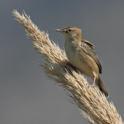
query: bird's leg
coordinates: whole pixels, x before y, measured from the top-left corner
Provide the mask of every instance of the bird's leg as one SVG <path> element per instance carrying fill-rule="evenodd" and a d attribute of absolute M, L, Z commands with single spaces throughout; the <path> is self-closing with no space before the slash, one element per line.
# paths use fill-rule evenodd
<path fill-rule="evenodd" d="M 93 87 L 96 83 L 97 76 L 95 72 L 93 72 Z"/>
<path fill-rule="evenodd" d="M 95 84 L 96 80 L 96 77 L 94 77 L 93 82 L 93 84 L 91 85 L 95 86 L 96 82 Z"/>

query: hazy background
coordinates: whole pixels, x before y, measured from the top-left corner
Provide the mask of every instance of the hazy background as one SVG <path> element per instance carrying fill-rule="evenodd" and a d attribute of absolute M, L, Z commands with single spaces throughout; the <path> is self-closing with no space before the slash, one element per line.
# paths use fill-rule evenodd
<path fill-rule="evenodd" d="M 55 84 L 55 82 L 47 77 L 42 70 L 40 66 L 42 62 L 42 58 L 32 47 L 31 41 L 26 36 L 24 30 L 14 19 L 11 13 L 13 9 L 17 9 L 21 12 L 24 10 L 39 27 L 42 30 L 49 32 L 51 40 L 52 39 L 63 48 L 63 36 L 54 31 L 57 28 L 65 26 L 72 25 L 81 27 L 85 35 L 86 39 L 92 41 L 96 46 L 97 52 L 101 60 L 103 67 L 103 79 L 105 82 L 110 95 L 110 100 L 112 100 L 118 109 L 122 116 L 124 112 L 124 72 L 123 74 L 124 66 L 124 0 L 61 0 L 63 1 L 55 0 L 0 0 L 0 124 L 76 124 L 89 123 L 84 119 L 83 119 L 77 107 L 73 104 L 71 99 L 67 96 L 67 92 Z"/>

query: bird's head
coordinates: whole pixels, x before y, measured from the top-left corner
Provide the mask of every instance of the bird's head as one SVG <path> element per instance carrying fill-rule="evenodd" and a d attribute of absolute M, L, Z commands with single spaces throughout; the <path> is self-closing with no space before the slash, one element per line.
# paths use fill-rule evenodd
<path fill-rule="evenodd" d="M 67 28 L 56 29 L 56 31 L 60 32 L 64 35 L 65 39 L 75 41 L 81 41 L 82 39 L 82 33 L 80 28 L 74 27 L 65 27 Z"/>

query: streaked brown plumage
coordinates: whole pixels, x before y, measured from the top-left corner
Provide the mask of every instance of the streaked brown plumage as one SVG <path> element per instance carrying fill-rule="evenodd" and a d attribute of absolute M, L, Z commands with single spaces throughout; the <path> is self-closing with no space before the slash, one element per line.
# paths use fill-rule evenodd
<path fill-rule="evenodd" d="M 100 75 L 102 72 L 102 67 L 97 55 L 96 54 L 94 50 L 94 45 L 90 42 L 84 39 L 84 38 L 80 29 L 76 27 L 65 27 L 67 28 L 58 29 L 56 30 L 63 33 L 65 38 L 65 48 L 66 54 L 72 65 L 79 69 L 82 72 L 93 79 L 94 81 L 94 82 L 105 95 L 108 96 L 107 90 L 106 90 L 100 77 Z"/>

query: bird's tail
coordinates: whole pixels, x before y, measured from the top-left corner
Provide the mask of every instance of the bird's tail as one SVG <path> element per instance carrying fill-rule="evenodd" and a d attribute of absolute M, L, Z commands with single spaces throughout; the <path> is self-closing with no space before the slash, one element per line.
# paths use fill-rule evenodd
<path fill-rule="evenodd" d="M 96 84 L 99 88 L 102 93 L 104 93 L 105 96 L 108 97 L 108 93 L 106 88 L 103 82 L 100 77 L 100 75 L 98 79 L 97 78 L 95 84 L 96 82 Z"/>

